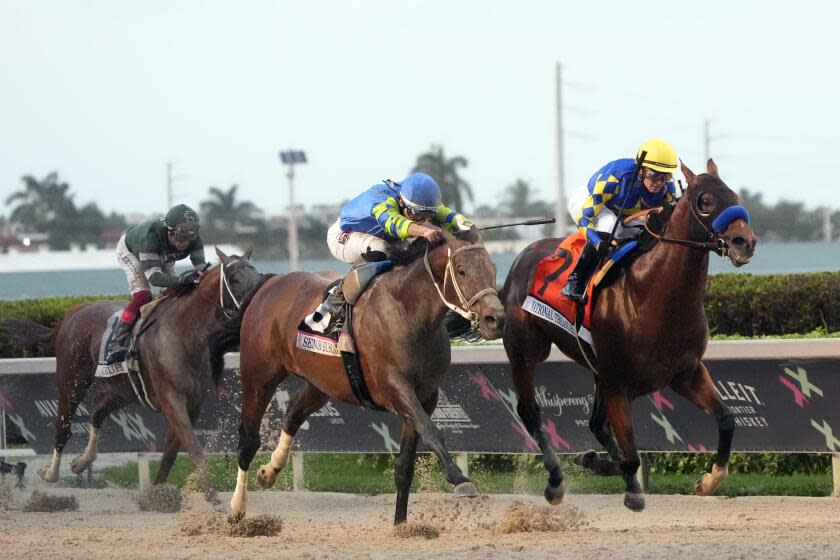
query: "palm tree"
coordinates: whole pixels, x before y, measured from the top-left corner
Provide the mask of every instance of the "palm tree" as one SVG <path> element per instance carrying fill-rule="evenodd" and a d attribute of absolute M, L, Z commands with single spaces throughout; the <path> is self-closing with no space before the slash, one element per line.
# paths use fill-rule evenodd
<path fill-rule="evenodd" d="M 500 206 L 500 214 L 515 217 L 524 217 L 550 215 L 554 212 L 544 201 L 534 198 L 534 191 L 528 182 L 521 179 L 517 179 L 514 184 L 508 186 L 503 194 L 503 200 Z"/>
<path fill-rule="evenodd" d="M 70 184 L 60 182 L 56 172 L 48 174 L 41 182 L 31 176 L 23 176 L 24 188 L 9 195 L 6 200 L 7 205 L 18 203 L 12 211 L 9 220 L 20 224 L 33 231 L 47 231 L 52 224 L 72 219 L 76 210 L 73 200 L 73 195 L 69 194 Z"/>
<path fill-rule="evenodd" d="M 236 193 L 239 185 L 232 185 L 226 192 L 216 187 L 210 187 L 209 191 L 211 198 L 202 202 L 201 207 L 202 214 L 207 222 L 209 229 L 217 233 L 235 233 L 238 226 L 254 224 L 254 215 L 260 211 L 251 201 L 236 202 Z"/>
<path fill-rule="evenodd" d="M 422 172 L 426 173 L 436 180 L 441 189 L 444 204 L 456 210 L 461 211 L 465 200 L 462 194 L 472 203 L 473 195 L 470 185 L 458 175 L 459 168 L 467 168 L 468 162 L 466 158 L 459 156 L 447 159 L 441 146 L 432 145 L 429 151 L 419 156 L 412 172 Z"/>

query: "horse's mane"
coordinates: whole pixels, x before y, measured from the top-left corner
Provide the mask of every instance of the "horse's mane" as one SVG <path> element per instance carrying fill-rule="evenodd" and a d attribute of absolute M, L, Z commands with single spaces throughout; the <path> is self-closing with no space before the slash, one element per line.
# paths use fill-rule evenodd
<path fill-rule="evenodd" d="M 423 237 L 418 237 L 409 243 L 408 247 L 404 248 L 397 248 L 393 249 L 389 258 L 395 266 L 404 266 L 410 264 L 426 253 L 427 248 L 431 250 L 441 245 L 445 244 L 445 240 L 441 239 L 431 244 Z M 451 233 L 455 238 L 461 240 L 471 243 L 481 243 L 481 236 L 477 228 L 473 227 L 468 230 L 462 230 Z"/>
<path fill-rule="evenodd" d="M 211 332 L 207 340 L 210 354 L 211 372 L 214 385 L 218 386 L 224 369 L 224 354 L 239 347 L 241 325 L 243 316 L 253 298 L 267 281 L 276 275 L 272 273 L 263 274 L 258 284 L 244 297 L 239 310 L 232 317 L 223 320 L 219 328 Z"/>

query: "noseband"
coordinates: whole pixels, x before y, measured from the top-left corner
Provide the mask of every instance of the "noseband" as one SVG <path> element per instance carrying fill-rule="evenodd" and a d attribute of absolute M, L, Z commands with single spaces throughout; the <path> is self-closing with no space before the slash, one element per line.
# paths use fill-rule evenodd
<path fill-rule="evenodd" d="M 730 223 L 738 219 L 742 219 L 749 225 L 749 213 L 743 206 L 735 205 L 727 207 L 712 221 L 711 228 L 703 221 L 692 199 L 688 199 L 688 204 L 691 216 L 700 226 L 705 233 L 708 240 L 702 242 L 670 238 L 665 237 L 656 233 L 650 229 L 647 217 L 645 217 L 644 226 L 647 232 L 659 241 L 686 246 L 716 253 L 723 258 L 727 257 L 730 249 L 729 244 L 721 237 L 721 233 L 727 228 Z M 661 207 L 650 211 L 657 213 L 662 211 Z"/>
<path fill-rule="evenodd" d="M 470 322 L 471 328 L 475 329 L 479 323 L 478 314 L 472 310 L 472 306 L 480 299 L 489 294 L 497 294 L 496 288 L 486 288 L 476 293 L 473 297 L 468 300 L 464 297 L 463 293 L 459 286 L 453 269 L 452 258 L 459 253 L 469 250 L 478 249 L 484 249 L 483 244 L 474 244 L 461 247 L 457 249 L 453 252 L 450 247 L 447 247 L 447 263 L 442 285 L 443 289 L 439 287 L 432 271 L 429 260 L 429 247 L 427 243 L 426 251 L 424 258 L 424 264 L 439 295 L 445 306 Z M 460 302 L 460 306 L 450 303 L 446 298 L 444 294 L 447 280 L 450 279 Z"/>

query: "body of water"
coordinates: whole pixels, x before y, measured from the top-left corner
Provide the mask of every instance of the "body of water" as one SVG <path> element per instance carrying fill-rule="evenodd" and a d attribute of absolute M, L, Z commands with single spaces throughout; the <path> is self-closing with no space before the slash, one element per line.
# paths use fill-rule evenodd
<path fill-rule="evenodd" d="M 22 299 L 52 296 L 81 295 L 127 294 L 127 284 L 124 273 L 118 268 L 113 269 L 18 272 L 0 273 L 0 299 Z M 750 264 L 740 268 L 733 268 L 728 259 L 722 260 L 715 255 L 710 255 L 710 272 L 714 274 L 726 272 L 761 274 L 798 273 L 840 270 L 840 244 L 823 242 L 811 243 L 759 243 L 755 255 Z M 308 271 L 347 271 L 347 266 L 333 259 L 300 261 L 300 269 Z M 512 253 L 499 253 L 492 255 L 498 270 L 497 283 L 502 284 L 516 256 Z M 262 272 L 284 273 L 289 271 L 288 261 L 255 261 L 255 265 Z"/>

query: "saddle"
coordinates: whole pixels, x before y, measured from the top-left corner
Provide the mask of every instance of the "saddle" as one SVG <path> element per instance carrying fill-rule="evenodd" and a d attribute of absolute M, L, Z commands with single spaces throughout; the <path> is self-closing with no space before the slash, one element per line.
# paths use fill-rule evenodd
<path fill-rule="evenodd" d="M 106 328 L 102 336 L 99 353 L 99 363 L 95 372 L 95 378 L 109 378 L 125 374 L 140 403 L 155 411 L 159 411 L 152 403 L 145 386 L 145 382 L 141 373 L 137 345 L 140 335 L 158 318 L 152 314 L 167 297 L 163 296 L 141 307 L 140 316 L 133 326 L 130 334 L 128 350 L 125 361 L 108 365 L 105 361 L 105 352 L 123 310 L 117 311 L 109 317 Z"/>
<path fill-rule="evenodd" d="M 594 370 L 597 361 L 592 345 L 590 322 L 592 307 L 598 289 L 616 264 L 623 261 L 638 246 L 637 239 L 626 239 L 617 247 L 613 248 L 588 285 L 586 303 L 582 304 L 564 296 L 561 292 L 569 275 L 574 269 L 578 259 L 586 243 L 584 236 L 577 232 L 561 241 L 551 254 L 540 261 L 536 266 L 529 292 L 521 307 L 526 311 L 557 326 L 577 339 L 582 352 L 590 363 L 590 367 Z"/>
<path fill-rule="evenodd" d="M 304 350 L 331 356 L 341 357 L 348 380 L 355 396 L 365 407 L 377 410 L 385 410 L 373 401 L 364 379 L 352 334 L 352 308 L 376 276 L 390 269 L 393 264 L 389 261 L 364 263 L 353 268 L 345 277 L 330 284 L 324 292 L 324 301 L 314 311 L 305 317 L 298 326 L 296 346 Z M 329 304 L 329 300 L 339 288 L 343 293 L 344 303 L 338 311 Z"/>

